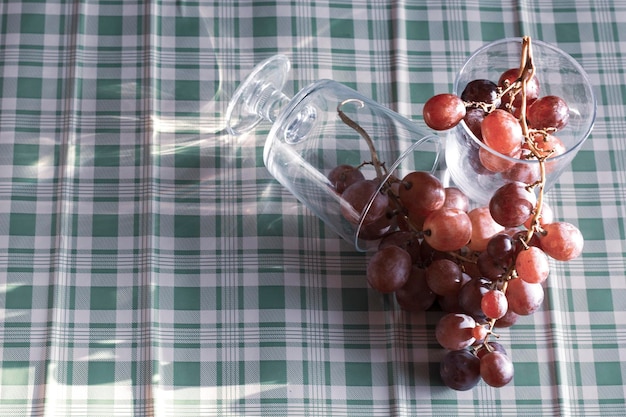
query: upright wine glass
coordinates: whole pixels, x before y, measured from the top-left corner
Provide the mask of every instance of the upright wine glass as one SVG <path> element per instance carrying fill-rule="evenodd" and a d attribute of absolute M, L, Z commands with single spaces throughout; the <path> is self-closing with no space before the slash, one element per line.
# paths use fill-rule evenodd
<path fill-rule="evenodd" d="M 302 89 L 291 99 L 282 92 L 290 67 L 289 59 L 283 55 L 276 55 L 259 64 L 236 90 L 226 112 L 227 128 L 232 135 L 240 135 L 250 131 L 263 121 L 272 124 L 264 146 L 264 162 L 269 172 L 301 202 L 342 238 L 353 244 L 358 251 L 365 251 L 374 247 L 381 236 L 396 227 L 390 216 L 383 216 L 372 222 L 372 206 L 384 183 L 393 178 L 402 178 L 411 171 L 436 172 L 442 150 L 439 137 L 424 130 L 408 119 L 362 95 L 346 86 L 331 80 L 319 80 Z M 358 208 L 348 202 L 329 177 L 333 169 L 343 165 L 358 167 L 364 178 L 375 181 L 375 187 L 362 197 L 364 204 Z"/>
<path fill-rule="evenodd" d="M 555 95 L 563 99 L 569 106 L 569 121 L 566 127 L 555 134 L 564 146 L 563 152 L 546 160 L 547 180 L 543 190 L 548 191 L 568 167 L 585 142 L 592 130 L 596 115 L 596 101 L 592 85 L 587 74 L 578 62 L 565 52 L 553 45 L 534 39 L 532 44 L 534 66 L 537 68 L 535 76 L 539 82 L 539 96 Z M 471 200 L 481 204 L 487 203 L 495 191 L 507 182 L 516 181 L 531 183 L 539 180 L 539 163 L 537 159 L 521 159 L 499 153 L 489 147 L 473 133 L 466 123 L 462 121 L 447 134 L 445 158 L 451 179 Z M 456 76 L 453 93 L 460 96 L 468 83 L 474 80 L 490 80 L 496 83 L 503 72 L 519 66 L 522 46 L 522 38 L 505 38 L 486 44 L 471 54 Z"/>

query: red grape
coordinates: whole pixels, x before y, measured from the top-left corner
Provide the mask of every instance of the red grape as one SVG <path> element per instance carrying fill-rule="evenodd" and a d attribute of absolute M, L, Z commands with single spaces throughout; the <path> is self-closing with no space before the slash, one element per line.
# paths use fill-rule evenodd
<path fill-rule="evenodd" d="M 554 129 L 559 130 L 566 126 L 569 120 L 569 108 L 567 104 L 561 97 L 550 95 L 536 99 L 527 109 L 527 119 L 530 127 L 537 129 Z"/>
<path fill-rule="evenodd" d="M 549 265 L 548 256 L 539 248 L 531 246 L 526 249 L 519 252 L 516 259 L 515 266 L 519 277 L 529 283 L 543 283 L 547 278 L 549 274 Z"/>
<path fill-rule="evenodd" d="M 496 222 L 506 227 L 513 227 L 521 225 L 529 218 L 532 213 L 536 203 L 536 197 L 534 193 L 528 190 L 526 184 L 519 182 L 510 182 L 500 187 L 493 195 L 489 204 L 489 210 L 491 215 Z"/>
<path fill-rule="evenodd" d="M 415 171 L 406 175 L 402 180 L 399 190 L 399 198 L 404 207 L 409 213 L 413 213 L 417 216 L 426 216 L 432 212 L 442 207 L 445 201 L 445 190 L 439 179 L 430 173 L 422 171 Z"/>
<path fill-rule="evenodd" d="M 343 164 L 334 168 L 329 172 L 328 177 L 332 185 L 339 194 L 343 193 L 346 188 L 350 185 L 358 181 L 365 179 L 364 175 L 359 169 L 351 165 Z"/>
<path fill-rule="evenodd" d="M 503 345 L 498 342 L 492 341 L 490 341 L 486 344 L 490 347 L 488 348 L 484 345 L 479 348 L 476 352 L 477 357 L 480 359 L 486 354 L 492 351 L 497 351 L 502 353 L 506 355 L 508 353 L 507 352 Z"/>
<path fill-rule="evenodd" d="M 425 274 L 425 270 L 416 266 L 413 266 L 409 277 L 407 281 L 400 289 L 396 290 L 395 295 L 397 302 L 402 309 L 408 311 L 424 311 L 431 307 L 435 301 L 437 296 L 430 289 L 427 284 Z"/>
<path fill-rule="evenodd" d="M 407 251 L 411 256 L 412 262 L 415 263 L 419 262 L 420 258 L 420 242 L 414 233 L 407 231 L 398 230 L 384 236 L 381 240 L 378 245 L 379 250 L 389 246 L 397 246 Z"/>
<path fill-rule="evenodd" d="M 544 157 L 553 158 L 566 152 L 566 148 L 562 141 L 557 137 L 553 135 L 544 135 L 540 133 L 537 133 L 532 136 L 535 147 L 538 152 L 540 157 Z M 528 144 L 525 144 L 521 147 L 528 152 L 530 148 L 529 148 Z"/>
<path fill-rule="evenodd" d="M 496 321 L 494 327 L 499 328 L 507 328 L 512 326 L 516 323 L 520 316 L 520 315 L 514 312 L 509 308 L 505 315 Z M 508 302 L 508 297 L 507 300 Z"/>
<path fill-rule="evenodd" d="M 459 292 L 459 304 L 465 313 L 472 316 L 477 322 L 484 322 L 487 318 L 483 312 L 481 306 L 482 298 L 485 293 L 490 290 L 491 281 L 484 278 L 472 278 L 469 282 L 464 285 Z"/>
<path fill-rule="evenodd" d="M 530 283 L 518 278 L 516 279 L 511 279 L 509 282 L 506 293 L 509 304 L 509 308 L 519 315 L 530 315 L 540 308 L 544 298 L 544 291 L 542 285 L 537 283 Z"/>
<path fill-rule="evenodd" d="M 584 239 L 582 234 L 578 228 L 572 224 L 567 222 L 555 222 L 543 225 L 544 232 L 540 237 L 541 247 L 548 256 L 560 261 L 569 261 L 579 256 L 582 252 L 584 245 Z"/>
<path fill-rule="evenodd" d="M 452 260 L 446 259 L 439 259 L 432 262 L 426 269 L 426 280 L 430 289 L 435 293 L 442 296 L 458 294 L 461 288 L 467 281 L 460 266 Z"/>
<path fill-rule="evenodd" d="M 532 234 L 529 241 L 526 240 L 528 236 L 528 230 L 520 230 L 513 235 L 514 242 L 515 240 L 519 251 L 525 247 L 521 244 L 521 240 L 525 242 L 527 246 L 533 246 L 541 248 L 541 242 L 539 233 L 536 232 Z"/>
<path fill-rule="evenodd" d="M 493 258 L 499 260 L 511 260 L 515 254 L 517 249 L 516 243 L 511 236 L 505 233 L 498 233 L 492 237 L 489 241 L 487 245 L 486 252 Z"/>
<path fill-rule="evenodd" d="M 504 89 L 519 79 L 519 68 L 512 68 L 502 73 L 497 84 Z M 538 78 L 535 76 L 527 81 L 526 90 L 526 94 L 527 104 L 539 97 L 540 87 Z M 514 89 L 502 97 L 503 102 L 510 103 L 515 108 L 521 107 L 522 99 L 521 89 Z M 518 94 L 515 94 L 516 90 Z"/>
<path fill-rule="evenodd" d="M 505 315 L 508 309 L 508 301 L 505 293 L 497 289 L 493 289 L 486 292 L 483 296 L 481 302 L 481 307 L 483 312 L 488 318 L 495 319 L 499 319 Z"/>
<path fill-rule="evenodd" d="M 384 236 L 391 230 L 394 223 L 395 217 L 383 215 L 373 222 L 367 224 L 363 224 L 358 231 L 358 238 L 365 240 L 377 240 Z"/>
<path fill-rule="evenodd" d="M 389 246 L 378 251 L 373 255 L 368 263 L 366 272 L 367 280 L 371 287 L 382 293 L 390 293 L 396 291 L 405 285 L 411 273 L 412 267 L 411 257 L 408 252 L 396 246 Z"/>
<path fill-rule="evenodd" d="M 370 200 L 373 199 L 368 211 L 364 214 L 363 225 L 367 225 L 373 223 L 386 215 L 389 202 L 388 196 L 377 191 L 379 187 L 379 183 L 374 180 L 362 180 L 349 185 L 342 194 L 341 209 L 342 214 L 350 223 L 357 224 L 361 221 L 361 217 Z"/>
<path fill-rule="evenodd" d="M 480 162 L 488 171 L 494 173 L 505 172 L 515 167 L 517 163 L 506 158 L 498 154 L 481 147 L 478 151 L 478 154 Z M 521 148 L 511 154 L 506 156 L 513 158 L 519 158 L 521 155 Z"/>
<path fill-rule="evenodd" d="M 479 325 L 477 324 L 474 328 L 472 334 L 475 340 L 475 341 L 474 345 L 478 344 L 483 343 L 485 339 L 489 334 L 489 329 L 484 325 Z"/>
<path fill-rule="evenodd" d="M 463 349 L 472 345 L 475 340 L 472 334 L 473 329 L 476 325 L 475 319 L 466 314 L 456 313 L 448 313 L 441 318 L 436 325 L 435 336 L 439 344 L 446 349 L 453 350 Z"/>
<path fill-rule="evenodd" d="M 468 102 L 472 102 L 499 105 L 500 98 L 498 96 L 498 86 L 490 80 L 484 79 L 475 79 L 468 83 L 461 94 L 461 100 Z"/>
<path fill-rule="evenodd" d="M 470 131 L 475 135 L 477 139 L 482 140 L 481 126 L 486 114 L 484 110 L 478 107 L 467 109 L 464 119 L 463 119 Z"/>
<path fill-rule="evenodd" d="M 493 172 L 486 168 L 481 160 L 480 155 L 480 151 L 485 149 L 483 147 L 476 145 L 475 146 L 470 144 L 467 150 L 467 162 L 474 173 L 478 175 L 489 175 Z"/>
<path fill-rule="evenodd" d="M 514 367 L 510 358 L 505 354 L 499 351 L 493 351 L 485 354 L 480 360 L 480 374 L 483 380 L 489 385 L 495 387 L 501 387 L 507 384 L 512 380 L 514 373 Z"/>
<path fill-rule="evenodd" d="M 507 180 L 515 182 L 521 182 L 527 184 L 533 184 L 541 179 L 540 165 L 534 160 L 527 160 L 522 151 L 519 156 L 523 161 L 512 163 L 506 170 L 502 172 L 502 176 Z"/>
<path fill-rule="evenodd" d="M 461 350 L 454 350 L 446 353 L 440 364 L 440 375 L 443 382 L 447 387 L 460 391 L 465 391 L 470 389 L 477 385 L 480 380 L 480 359 L 465 348 Z"/>
<path fill-rule="evenodd" d="M 510 262 L 509 260 L 496 259 L 489 255 L 490 254 L 486 251 L 480 253 L 477 259 L 477 265 L 483 277 L 487 278 L 491 280 L 496 280 L 500 278 L 507 272 Z"/>
<path fill-rule="evenodd" d="M 458 294 L 443 296 L 437 296 L 437 302 L 439 306 L 444 312 L 449 313 L 464 313 L 463 309 L 460 306 L 458 300 Z"/>
<path fill-rule="evenodd" d="M 521 126 L 518 120 L 512 114 L 500 109 L 496 109 L 484 118 L 481 129 L 484 143 L 492 149 L 502 154 L 509 155 L 513 154 L 520 149 L 523 141 L 523 135 Z"/>
<path fill-rule="evenodd" d="M 473 209 L 468 213 L 472 226 L 472 230 L 471 239 L 468 246 L 471 250 L 480 252 L 485 250 L 491 237 L 504 230 L 504 227 L 497 223 L 495 221 L 491 215 L 488 207 L 479 207 L 474 209 Z"/>
<path fill-rule="evenodd" d="M 447 254 L 445 252 L 441 252 L 431 247 L 426 240 L 423 240 L 420 245 L 420 258 L 421 262 L 427 265 L 438 259 L 443 259 L 447 258 Z"/>
<path fill-rule="evenodd" d="M 467 212 L 470 204 L 469 199 L 461 190 L 455 187 L 448 187 L 444 189 L 445 194 L 445 198 L 443 207 L 454 208 Z"/>
<path fill-rule="evenodd" d="M 465 103 L 459 97 L 453 94 L 446 93 L 436 95 L 427 100 L 423 108 L 423 115 L 425 123 L 431 128 L 435 130 L 447 130 L 457 125 L 462 120 L 466 113 Z"/>
<path fill-rule="evenodd" d="M 470 240 L 472 231 L 471 226 L 471 221 L 467 213 L 458 209 L 450 208 L 443 208 L 433 212 L 427 216 L 424 222 L 424 238 L 428 244 L 436 250 L 444 252 L 457 250 L 465 246 Z"/>

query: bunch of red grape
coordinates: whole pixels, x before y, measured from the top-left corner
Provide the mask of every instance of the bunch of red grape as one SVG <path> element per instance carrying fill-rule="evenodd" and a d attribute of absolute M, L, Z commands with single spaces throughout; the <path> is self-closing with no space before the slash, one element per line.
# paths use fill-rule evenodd
<path fill-rule="evenodd" d="M 520 316 L 532 315 L 541 305 L 544 298 L 543 286 L 549 274 L 549 258 L 566 262 L 580 255 L 584 242 L 581 232 L 572 224 L 555 220 L 551 209 L 543 200 L 543 185 L 545 181 L 545 160 L 562 151 L 560 143 L 553 134 L 566 125 L 569 113 L 566 102 L 555 96 L 539 97 L 539 86 L 531 64 L 503 72 L 497 84 L 487 80 L 477 80 L 469 83 L 460 97 L 449 94 L 434 95 L 424 106 L 424 119 L 430 127 L 438 130 L 452 128 L 462 120 L 490 148 L 500 153 L 521 158 L 537 158 L 540 171 L 531 179 L 512 178 L 493 194 L 487 206 L 472 208 L 468 197 L 457 188 L 445 186 L 431 173 L 414 171 L 400 179 L 383 171 L 384 165 L 373 156 L 371 163 L 377 168 L 378 178 L 366 179 L 358 166 L 340 165 L 327 175 L 333 187 L 342 197 L 342 214 L 346 220 L 360 226 L 360 237 L 364 239 L 380 239 L 377 250 L 369 260 L 366 273 L 369 285 L 381 293 L 393 293 L 400 307 L 408 311 L 424 311 L 436 305 L 444 312 L 436 327 L 435 338 L 447 351 L 441 363 L 440 374 L 444 385 L 457 390 L 469 390 L 481 380 L 494 387 L 504 386 L 513 379 L 513 364 L 503 345 L 493 340 L 495 328 L 513 326 Z M 502 169 L 484 156 L 481 160 L 487 170 Z"/>

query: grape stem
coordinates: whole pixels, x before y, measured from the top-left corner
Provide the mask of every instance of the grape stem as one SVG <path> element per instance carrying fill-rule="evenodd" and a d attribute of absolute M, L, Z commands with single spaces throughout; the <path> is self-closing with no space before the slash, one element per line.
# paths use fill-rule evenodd
<path fill-rule="evenodd" d="M 381 162 L 379 158 L 375 147 L 373 141 L 369 135 L 360 125 L 345 114 L 341 108 L 348 103 L 356 103 L 360 109 L 366 105 L 360 99 L 347 99 L 343 101 L 338 105 L 337 110 L 338 115 L 343 122 L 354 130 L 364 139 L 368 146 L 372 159 L 372 164 L 376 170 L 377 178 L 382 181 L 385 175 L 383 171 L 384 166 Z"/>
<path fill-rule="evenodd" d="M 372 139 L 368 133 L 359 124 L 344 113 L 342 108 L 345 104 L 352 103 L 356 103 L 360 109 L 366 105 L 361 100 L 352 98 L 342 101 L 337 108 L 337 112 L 340 119 L 348 126 L 357 132 L 366 142 L 371 155 L 371 163 L 376 171 L 377 178 L 382 182 L 388 175 L 384 162 L 381 162 Z M 390 184 L 391 177 L 383 186 L 383 190 L 393 202 L 397 213 L 402 216 L 406 223 L 416 236 L 421 237 L 425 233 L 417 227 L 407 214 L 399 200 L 399 197 L 394 193 Z M 361 166 L 368 164 L 365 161 Z"/>
<path fill-rule="evenodd" d="M 535 67 L 533 62 L 531 38 L 525 35 L 522 39 L 522 47 L 518 79 L 504 90 L 501 94 L 502 95 L 514 88 L 519 88 L 519 94 L 521 94 L 521 101 L 519 121 L 521 125 L 525 143 L 526 143 L 533 156 L 538 160 L 540 172 L 540 179 L 534 183 L 527 186 L 529 191 L 537 186 L 538 191 L 537 201 L 532 214 L 530 225 L 528 232 L 525 237 L 519 239 L 526 250 L 527 250 L 535 232 L 541 232 L 540 219 L 543 205 L 544 189 L 546 178 L 545 160 L 550 156 L 550 152 L 546 153 L 541 151 L 537 146 L 534 137 L 538 134 L 545 139 L 549 134 L 549 132 L 530 129 L 527 122 L 527 87 L 528 83 L 535 75 Z M 509 281 L 512 279 L 518 279 L 514 264 L 507 271 L 499 280 L 502 285 L 501 291 L 506 293 Z M 489 319 L 488 324 L 488 333 L 483 342 L 483 347 L 490 351 L 493 349 L 488 345 L 488 339 L 492 335 L 497 319 Z M 497 283 L 494 283 L 493 288 L 497 287 Z"/>
<path fill-rule="evenodd" d="M 550 155 L 543 155 L 537 147 L 534 138 L 534 132 L 529 128 L 526 117 L 527 111 L 527 84 L 535 75 L 535 67 L 533 62 L 532 45 L 531 38 L 525 35 L 522 39 L 522 48 L 519 72 L 519 79 L 521 83 L 521 94 L 520 123 L 525 141 L 534 157 L 538 159 L 540 174 L 540 179 L 533 184 L 529 185 L 529 189 L 536 187 L 538 188 L 537 202 L 533 213 L 528 231 L 524 243 L 528 244 L 532 238 L 535 232 L 540 231 L 540 220 L 543 205 L 544 191 L 544 187 L 546 179 L 545 159 Z M 541 132 L 545 139 L 546 132 Z"/>

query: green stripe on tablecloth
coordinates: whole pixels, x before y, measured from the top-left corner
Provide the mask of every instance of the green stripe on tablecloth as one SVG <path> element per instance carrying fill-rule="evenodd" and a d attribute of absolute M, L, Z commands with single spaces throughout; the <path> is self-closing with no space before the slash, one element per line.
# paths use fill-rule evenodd
<path fill-rule="evenodd" d="M 511 415 L 624 416 L 625 262 L 626 117 L 622 42 L 624 5 L 615 1 L 504 1 L 393 2 L 376 0 L 225 2 L 129 1 L 70 2 L 54 1 L 3 2 L 0 6 L 0 362 L 0 415 L 317 416 Z M 421 316 L 400 312 L 392 297 L 375 294 L 364 281 L 365 255 L 355 253 L 270 177 L 261 160 L 267 124 L 245 138 L 235 139 L 225 134 L 223 115 L 234 88 L 259 61 L 281 51 L 293 61 L 286 89 L 288 96 L 321 77 L 337 80 L 421 123 L 421 106 L 432 94 L 449 91 L 456 71 L 472 51 L 490 40 L 524 34 L 553 43 L 572 54 L 587 70 L 598 95 L 598 119 L 593 135 L 547 198 L 559 218 L 576 223 L 587 237 L 584 255 L 571 263 L 554 263 L 543 310 L 501 334 L 501 339 L 513 356 L 517 376 L 511 385 L 497 391 L 482 384 L 471 392 L 457 393 L 443 387 L 437 375 L 441 353 L 432 336 L 438 313 Z"/>

